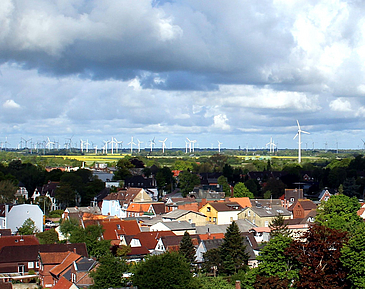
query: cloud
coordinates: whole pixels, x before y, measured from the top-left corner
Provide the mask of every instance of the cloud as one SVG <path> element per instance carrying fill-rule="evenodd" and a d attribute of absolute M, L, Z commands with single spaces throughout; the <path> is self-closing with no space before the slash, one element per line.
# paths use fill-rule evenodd
<path fill-rule="evenodd" d="M 10 99 L 6 100 L 3 104 L 3 108 L 10 109 L 16 109 L 20 108 L 20 105 L 15 102 L 14 100 Z"/>
<path fill-rule="evenodd" d="M 213 119 L 214 120 L 214 124 L 212 126 L 213 128 L 223 130 L 230 130 L 230 127 L 228 123 L 227 125 L 228 120 L 227 116 L 224 114 L 218 114 L 220 115 L 215 115 Z"/>
<path fill-rule="evenodd" d="M 348 112 L 352 111 L 351 104 L 348 100 L 344 100 L 340 98 L 337 98 L 329 103 L 329 108 L 330 106 L 331 110 L 339 112 Z"/>

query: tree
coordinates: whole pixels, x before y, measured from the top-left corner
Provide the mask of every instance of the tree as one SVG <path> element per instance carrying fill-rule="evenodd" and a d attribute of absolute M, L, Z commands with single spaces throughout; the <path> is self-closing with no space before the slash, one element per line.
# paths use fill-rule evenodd
<path fill-rule="evenodd" d="M 190 235 L 186 230 L 180 243 L 179 248 L 179 253 L 186 258 L 186 259 L 189 263 L 193 263 L 195 259 L 195 253 L 196 251 L 191 239 Z"/>
<path fill-rule="evenodd" d="M 4 180 L 0 181 L 0 203 L 6 203 L 11 202 L 14 200 L 16 191 L 17 191 L 17 187 L 15 186 L 13 181 L 9 180 Z"/>
<path fill-rule="evenodd" d="M 280 214 L 273 218 L 269 225 L 270 231 L 271 229 L 270 234 L 271 238 L 272 238 L 278 235 L 289 236 L 290 234 L 290 229 L 289 231 L 288 226 L 285 222 L 285 221 L 284 217 Z"/>
<path fill-rule="evenodd" d="M 60 225 L 60 231 L 65 238 L 68 239 L 69 239 L 70 236 L 72 231 L 78 228 L 79 226 L 78 220 L 74 218 L 71 218 L 63 220 L 62 221 Z"/>
<path fill-rule="evenodd" d="M 180 173 L 178 178 L 179 180 L 179 186 L 184 197 L 188 195 L 189 192 L 193 191 L 194 187 L 200 184 L 200 178 L 195 174 L 191 173 L 188 171 L 184 171 Z"/>
<path fill-rule="evenodd" d="M 23 224 L 19 229 L 18 227 L 18 234 L 23 235 L 33 235 L 33 234 L 38 232 L 38 230 L 35 225 L 35 222 L 30 218 L 29 218 L 25 220 Z"/>
<path fill-rule="evenodd" d="M 170 168 L 166 167 L 164 167 L 158 171 L 155 178 L 156 178 L 157 186 L 159 190 L 159 191 L 164 190 L 169 191 L 167 192 L 172 192 L 173 189 L 175 184 L 175 180 L 173 177 L 173 173 L 172 173 Z"/>
<path fill-rule="evenodd" d="M 227 179 L 225 176 L 221 175 L 222 176 L 218 177 L 217 182 L 218 180 L 218 184 L 222 186 L 223 192 L 225 192 L 225 196 L 227 197 L 231 197 L 231 189 Z"/>
<path fill-rule="evenodd" d="M 127 284 L 127 279 L 123 278 L 123 274 L 128 271 L 128 266 L 124 260 L 118 257 L 115 257 L 110 254 L 106 254 L 100 258 L 100 264 L 95 271 L 90 273 L 90 276 L 94 279 L 94 284 L 90 287 L 94 289 L 107 288 L 116 288 L 125 287 Z"/>
<path fill-rule="evenodd" d="M 183 256 L 176 252 L 167 252 L 161 255 L 153 255 L 148 257 L 143 261 L 136 265 L 133 276 L 132 277 L 133 285 L 145 289 L 167 289 L 174 288 L 172 289 L 198 288 L 198 284 L 196 284 L 196 280 L 194 280 L 190 271 L 190 267 Z"/>
<path fill-rule="evenodd" d="M 240 182 L 238 182 L 234 187 L 234 197 L 240 198 L 241 197 L 247 197 L 253 199 L 254 197 L 254 196 L 247 188 L 244 183 Z"/>
<path fill-rule="evenodd" d="M 36 237 L 37 237 L 41 245 L 42 244 L 53 244 L 59 241 L 58 237 L 58 233 L 53 229 L 51 229 L 46 231 L 38 233 L 37 233 Z"/>
<path fill-rule="evenodd" d="M 326 226 L 333 229 L 351 232 L 353 232 L 359 224 L 363 222 L 361 218 L 357 215 L 360 205 L 356 197 L 351 198 L 345 195 L 341 194 L 332 196 L 327 202 L 323 202 L 319 207 L 317 211 L 316 223 Z"/>
<path fill-rule="evenodd" d="M 245 268 L 247 265 L 248 259 L 248 255 L 245 250 L 246 250 L 246 245 L 244 244 L 244 240 L 240 233 L 238 225 L 234 221 L 227 227 L 223 242 L 220 248 L 221 257 L 223 270 L 226 274 L 231 275 L 238 272 L 238 270 Z"/>
<path fill-rule="evenodd" d="M 116 180 L 125 180 L 126 178 L 131 176 L 131 175 L 130 169 L 135 167 L 134 166 L 130 161 L 129 159 L 125 158 L 124 159 L 120 159 L 117 163 L 116 168 L 116 172 L 115 170 L 113 179 Z"/>
<path fill-rule="evenodd" d="M 295 284 L 296 288 L 322 288 L 326 289 L 335 288 L 348 288 L 349 284 L 346 278 L 347 270 L 340 261 L 343 244 L 347 241 L 347 232 L 342 231 L 315 224 L 300 239 L 292 242 L 289 248 L 286 252 L 287 256 L 291 256 L 299 265 L 299 279 Z"/>
<path fill-rule="evenodd" d="M 203 255 L 204 261 L 202 265 L 203 270 L 207 273 L 210 273 L 212 270 L 215 277 L 216 275 L 217 270 L 218 272 L 222 269 L 221 264 L 222 262 L 220 248 L 214 248 L 209 250 Z"/>
<path fill-rule="evenodd" d="M 260 254 L 257 258 L 259 264 L 257 268 L 257 275 L 261 277 L 256 279 L 256 282 L 259 284 L 265 283 L 264 280 L 268 281 L 271 277 L 277 278 L 280 280 L 293 280 L 297 279 L 297 274 L 296 267 L 292 260 L 285 253 L 289 247 L 293 239 L 285 235 L 278 234 L 271 238 L 265 247 L 261 250 Z M 273 283 L 273 279 L 271 281 L 266 283 Z"/>
<path fill-rule="evenodd" d="M 227 282 L 223 277 L 209 277 L 203 276 L 199 278 L 200 286 L 201 289 L 212 289 L 210 288 L 219 289 L 234 289 L 235 287 Z"/>
<path fill-rule="evenodd" d="M 342 254 L 340 259 L 345 268 L 348 270 L 348 274 L 347 279 L 351 282 L 352 288 L 365 288 L 365 234 L 365 226 L 363 222 L 356 229 L 354 233 L 349 240 L 342 249 Z"/>
<path fill-rule="evenodd" d="M 276 178 L 269 178 L 267 182 L 265 187 L 263 188 L 263 192 L 265 193 L 268 191 L 270 191 L 272 196 L 272 198 L 278 198 L 284 194 L 286 186 L 285 185 L 281 180 L 277 180 Z"/>
<path fill-rule="evenodd" d="M 105 255 L 110 252 L 110 241 L 101 239 L 103 231 L 102 225 L 90 225 L 85 228 L 79 227 L 72 230 L 69 239 L 71 243 L 85 243 L 88 251 L 90 255 L 99 258 Z"/>

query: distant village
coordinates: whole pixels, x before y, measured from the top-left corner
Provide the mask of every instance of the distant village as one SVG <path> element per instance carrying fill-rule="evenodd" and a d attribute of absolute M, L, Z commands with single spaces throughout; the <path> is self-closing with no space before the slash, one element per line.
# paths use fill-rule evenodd
<path fill-rule="evenodd" d="M 126 263 L 139 263 L 148 256 L 179 250 L 184 234 L 189 234 L 195 249 L 193 264 L 197 269 L 203 265 L 206 251 L 219 248 L 223 242 L 227 229 L 233 222 L 238 225 L 248 258 L 247 265 L 251 268 L 258 268 L 260 251 L 270 239 L 273 220 L 279 216 L 283 218 L 292 238 L 297 239 L 307 232 L 316 219 L 317 207 L 330 199 L 338 190 L 326 188 L 308 196 L 308 188 L 315 184 L 314 177 L 307 171 L 301 171 L 300 181 L 293 185 L 295 188 L 285 188 L 279 197 L 271 195 L 263 198 L 237 196 L 234 186 L 230 183 L 228 193 L 218 179 L 222 176 L 222 172 L 196 174 L 200 183 L 195 185 L 186 194 L 178 184 L 182 171 L 171 170 L 174 185 L 168 188 L 159 186 L 156 177 L 159 168 L 155 166 L 150 167 L 148 177 L 142 168 L 129 168 L 126 179 L 115 179 L 117 168 L 111 168 L 104 164 L 96 164 L 91 168 L 83 168 L 91 171 L 92 177 L 102 181 L 103 188 L 90 198 L 89 205 L 84 206 L 80 194 L 73 195 L 69 201 L 59 200 L 61 186 L 59 181 L 49 181 L 42 186 L 37 186 L 31 193 L 20 181 L 13 202 L 6 202 L 0 205 L 0 288 L 18 288 L 17 284 L 26 283 L 44 288 L 87 288 L 95 283 L 91 275 L 99 266 L 98 258 L 89 253 L 86 243 L 72 243 L 67 235 L 63 232 L 61 223 L 72 220 L 83 229 L 97 225 L 103 229 L 100 239 L 109 242 L 110 249 L 115 251 L 119 248 L 128 248 L 123 258 Z M 265 186 L 270 179 L 279 180 L 286 173 L 266 171 L 245 172 L 245 180 L 252 180 L 260 186 Z M 48 231 L 56 231 L 58 241 L 46 242 L 37 236 Z M 25 235 L 20 230 L 30 218 L 34 226 L 33 234 Z M 47 167 L 47 171 L 77 171 L 82 168 L 60 168 Z M 358 216 L 365 219 L 365 206 L 357 212 Z M 207 273 L 215 276 L 215 267 Z M 52 216 L 52 212 L 58 212 L 59 216 Z"/>

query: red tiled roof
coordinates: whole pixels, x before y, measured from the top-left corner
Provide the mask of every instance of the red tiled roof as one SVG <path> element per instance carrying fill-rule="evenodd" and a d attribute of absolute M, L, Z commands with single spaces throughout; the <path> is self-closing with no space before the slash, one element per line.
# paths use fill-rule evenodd
<path fill-rule="evenodd" d="M 48 264 L 59 264 L 68 256 L 70 252 L 68 251 L 66 252 L 40 252 L 39 254 L 41 261 L 43 265 Z"/>
<path fill-rule="evenodd" d="M 201 240 L 216 239 L 223 239 L 224 237 L 224 233 L 208 233 L 204 234 L 199 234 L 199 236 Z"/>
<path fill-rule="evenodd" d="M 139 212 L 141 213 L 148 212 L 149 209 L 151 205 L 151 203 L 133 203 L 133 202 L 128 206 L 127 211 L 128 212 Z"/>
<path fill-rule="evenodd" d="M 68 281 L 65 277 L 61 277 L 59 281 L 57 282 L 55 286 L 53 286 L 53 289 L 65 289 L 70 288 L 73 284 L 72 282 Z"/>
<path fill-rule="evenodd" d="M 207 204 L 210 204 L 215 210 L 219 212 L 226 211 L 241 211 L 242 208 L 240 206 L 237 202 L 210 202 Z M 238 209 L 235 209 L 231 206 L 238 206 Z"/>
<path fill-rule="evenodd" d="M 0 239 L 0 251 L 3 247 L 8 246 L 14 246 L 33 245 L 38 245 L 39 243 L 38 239 L 35 236 L 31 235 L 25 235 L 23 236 L 1 236 Z"/>
<path fill-rule="evenodd" d="M 138 239 L 140 242 L 142 247 L 145 247 L 149 249 L 150 250 L 154 249 L 156 246 L 159 238 L 165 236 L 176 236 L 173 232 L 169 231 L 155 231 L 153 232 L 141 232 L 133 237 L 133 239 Z"/>
<path fill-rule="evenodd" d="M 113 219 L 109 219 L 107 220 L 103 220 L 99 222 L 105 231 L 104 230 L 103 236 L 105 240 L 109 240 L 118 239 L 119 234 L 120 235 L 135 235 L 139 233 L 140 233 L 140 229 L 136 220 L 127 220 Z"/>
<path fill-rule="evenodd" d="M 69 267 L 73 264 L 73 262 L 78 260 L 78 259 L 82 258 L 82 256 L 73 252 L 67 252 L 69 253 L 63 261 L 58 265 L 57 265 L 50 270 L 49 272 L 54 275 L 57 276 L 59 275 Z"/>

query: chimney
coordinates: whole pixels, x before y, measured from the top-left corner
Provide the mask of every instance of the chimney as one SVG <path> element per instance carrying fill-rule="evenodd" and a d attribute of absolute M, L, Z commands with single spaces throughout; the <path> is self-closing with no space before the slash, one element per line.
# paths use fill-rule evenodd
<path fill-rule="evenodd" d="M 76 251 L 76 247 L 74 247 L 74 251 L 73 249 L 74 253 L 78 253 Z"/>
<path fill-rule="evenodd" d="M 241 289 L 241 281 L 240 280 L 236 280 L 235 285 L 235 289 Z"/>

